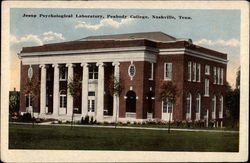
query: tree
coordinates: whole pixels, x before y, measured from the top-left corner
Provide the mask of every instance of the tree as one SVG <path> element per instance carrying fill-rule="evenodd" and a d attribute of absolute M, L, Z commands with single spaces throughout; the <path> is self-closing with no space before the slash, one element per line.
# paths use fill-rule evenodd
<path fill-rule="evenodd" d="M 119 97 L 121 92 L 123 88 L 122 89 L 122 84 L 120 79 L 114 76 L 114 75 L 113 73 L 110 77 L 109 90 L 110 95 L 114 97 L 115 97 L 116 103 L 117 105 L 118 103 L 118 97 Z M 116 110 L 115 121 L 117 124 L 117 112 Z M 115 108 L 118 108 L 118 106 L 115 106 Z M 116 125 L 115 126 L 116 128 Z"/>
<path fill-rule="evenodd" d="M 73 78 L 75 79 L 70 79 L 70 81 L 67 86 L 69 91 L 70 95 L 74 98 L 80 97 L 81 93 L 82 85 L 82 81 L 79 76 L 80 75 L 77 75 Z"/>
<path fill-rule="evenodd" d="M 9 100 L 9 113 L 11 117 L 13 114 L 18 112 L 19 110 L 19 97 L 16 95 L 10 95 Z"/>
<path fill-rule="evenodd" d="M 167 102 L 169 102 L 173 104 L 175 103 L 176 96 L 177 92 L 177 88 L 176 87 L 172 82 L 173 81 L 163 81 L 161 85 L 161 97 L 162 101 Z M 173 109 L 171 113 L 170 111 L 169 122 L 168 132 L 170 133 L 170 122 L 171 114 L 173 111 Z"/>
<path fill-rule="evenodd" d="M 70 79 L 70 81 L 67 86 L 68 88 L 69 93 L 73 98 L 74 99 L 78 99 L 80 97 L 82 88 L 82 81 L 79 75 L 74 75 L 76 76 L 72 79 Z M 72 130 L 73 121 L 74 113 L 74 109 L 72 111 L 72 115 L 71 128 Z"/>
<path fill-rule="evenodd" d="M 227 109 L 229 112 L 229 116 L 226 118 L 229 120 L 231 127 L 238 127 L 239 120 L 240 106 L 240 69 L 239 69 L 236 74 L 236 86 L 234 90 L 227 82 L 226 85 L 226 105 Z"/>
<path fill-rule="evenodd" d="M 32 78 L 30 79 L 26 79 L 24 87 L 24 90 L 25 96 L 29 96 L 29 104 L 32 100 L 32 103 L 35 99 L 36 98 L 39 96 L 40 90 L 40 83 L 37 78 Z M 32 122 L 34 127 L 34 107 L 33 105 L 32 114 L 32 120 L 33 120 Z"/>

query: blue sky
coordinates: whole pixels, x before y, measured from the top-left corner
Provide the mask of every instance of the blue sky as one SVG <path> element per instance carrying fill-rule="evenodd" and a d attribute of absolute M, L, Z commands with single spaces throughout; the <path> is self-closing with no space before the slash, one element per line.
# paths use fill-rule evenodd
<path fill-rule="evenodd" d="M 239 45 L 240 41 L 240 10 L 191 10 L 147 9 L 84 9 L 65 9 L 51 8 L 47 9 L 31 8 L 15 8 L 10 10 L 10 45 L 12 68 L 14 64 L 15 69 L 12 69 L 12 76 L 16 76 L 19 77 L 19 60 L 15 54 L 20 51 L 23 46 L 27 46 L 40 45 L 48 43 L 70 41 L 94 35 L 101 35 L 127 33 L 160 31 L 177 38 L 191 38 L 195 44 L 202 46 L 228 54 L 229 63 L 228 64 L 228 77 L 227 79 L 233 86 L 235 81 L 235 76 L 237 69 L 240 65 L 239 63 L 240 49 Z M 39 14 L 73 14 L 73 18 L 43 18 L 39 17 Z M 76 14 L 83 15 L 103 15 L 103 19 L 95 18 L 76 18 Z M 152 19 L 152 15 L 174 16 L 177 19 Z M 126 15 L 128 18 L 124 19 L 108 19 L 105 15 Z M 129 18 L 131 15 L 149 16 L 149 19 L 137 19 Z M 38 16 L 35 18 L 26 18 L 22 16 L 25 14 L 34 14 Z M 19 83 L 14 81 L 11 85 L 12 90 L 14 86 L 19 90 Z M 193 19 L 179 19 L 179 16 L 191 17 Z"/>

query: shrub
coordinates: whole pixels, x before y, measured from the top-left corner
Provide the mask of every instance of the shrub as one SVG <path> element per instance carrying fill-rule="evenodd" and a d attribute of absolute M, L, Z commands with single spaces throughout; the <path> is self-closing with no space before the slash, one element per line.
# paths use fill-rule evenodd
<path fill-rule="evenodd" d="M 91 117 L 90 122 L 92 125 L 94 123 L 94 119 L 92 115 Z"/>
<path fill-rule="evenodd" d="M 24 122 L 31 122 L 32 120 L 31 114 L 29 113 L 24 113 L 21 117 L 21 121 Z"/>
<path fill-rule="evenodd" d="M 81 124 L 84 124 L 84 120 L 82 116 L 81 119 Z"/>
<path fill-rule="evenodd" d="M 89 122 L 89 116 L 87 114 L 84 119 L 84 124 L 88 124 Z"/>

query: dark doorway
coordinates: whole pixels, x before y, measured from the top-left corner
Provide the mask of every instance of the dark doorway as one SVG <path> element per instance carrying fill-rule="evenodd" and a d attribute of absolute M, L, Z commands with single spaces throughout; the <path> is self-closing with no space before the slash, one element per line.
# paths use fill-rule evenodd
<path fill-rule="evenodd" d="M 126 95 L 127 96 L 126 103 L 126 112 L 136 112 L 136 93 L 133 91 L 128 91 Z"/>
<path fill-rule="evenodd" d="M 155 96 L 153 96 L 153 92 L 151 90 L 148 94 L 148 100 L 147 98 L 148 106 L 148 113 L 152 113 L 153 109 L 153 99 L 151 99 Z"/>

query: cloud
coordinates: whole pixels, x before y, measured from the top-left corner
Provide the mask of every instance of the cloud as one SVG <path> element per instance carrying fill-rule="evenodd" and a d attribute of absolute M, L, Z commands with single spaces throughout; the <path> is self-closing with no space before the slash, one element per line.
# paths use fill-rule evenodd
<path fill-rule="evenodd" d="M 224 46 L 239 47 L 240 43 L 240 41 L 236 39 L 233 38 L 229 40 L 224 40 L 220 39 L 216 40 L 209 40 L 204 38 L 204 39 L 199 40 L 194 42 L 194 44 L 201 45 L 216 46 L 214 45 Z"/>
<path fill-rule="evenodd" d="M 65 40 L 64 36 L 60 33 L 55 33 L 57 32 L 48 31 L 50 32 L 44 32 L 43 35 L 43 41 L 46 41 L 59 40 L 57 39 L 61 40 Z"/>
<path fill-rule="evenodd" d="M 103 27 L 107 27 L 118 28 L 122 26 L 123 25 L 125 25 L 131 23 L 134 19 L 129 18 L 127 19 L 121 19 L 121 21 L 119 22 L 109 18 L 110 19 L 105 19 L 101 20 L 99 24 L 92 25 L 85 22 L 79 22 L 79 24 L 75 25 L 76 30 L 78 28 L 85 28 L 93 30 L 97 30 Z"/>
<path fill-rule="evenodd" d="M 39 36 L 40 35 L 29 34 L 19 38 L 14 35 L 10 35 L 10 42 L 12 48 L 16 47 L 31 46 L 42 45 L 47 42 L 53 42 L 58 41 L 65 40 L 65 37 L 60 33 L 53 32 L 51 31 L 47 31 L 49 32 L 44 32 L 43 34 Z"/>
<path fill-rule="evenodd" d="M 19 38 L 15 37 L 17 36 L 11 35 L 10 38 L 10 42 L 12 45 L 17 44 L 19 44 L 32 43 L 32 42 L 37 45 L 41 45 L 43 44 L 42 40 L 36 35 L 30 34 L 23 37 Z"/>

